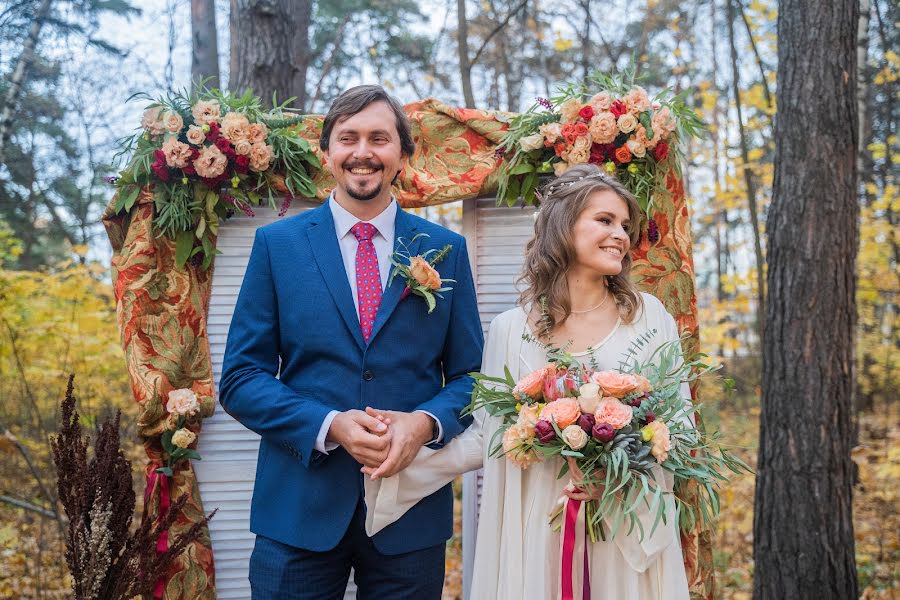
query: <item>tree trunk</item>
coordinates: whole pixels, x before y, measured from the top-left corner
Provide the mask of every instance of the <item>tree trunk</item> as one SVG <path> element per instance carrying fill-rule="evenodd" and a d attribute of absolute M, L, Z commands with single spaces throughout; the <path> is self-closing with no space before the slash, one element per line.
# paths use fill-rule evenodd
<path fill-rule="evenodd" d="M 310 55 L 308 31 L 312 7 L 312 0 L 231 0 L 230 30 L 232 35 L 231 46 L 231 80 L 229 86 L 234 93 L 241 94 L 249 87 L 269 107 L 274 93 L 279 103 L 292 96 L 297 96 L 294 106 L 304 106 L 306 99 L 306 72 Z M 297 89 L 302 84 L 304 89 Z"/>
<path fill-rule="evenodd" d="M 755 58 L 756 65 L 760 73 L 760 80 L 766 101 L 767 108 L 771 110 L 773 106 L 772 96 L 769 87 L 766 68 L 761 57 L 755 40 L 753 36 L 753 29 L 744 9 L 742 2 L 738 0 L 737 5 L 738 11 L 740 12 L 743 24 L 744 24 L 750 46 Z M 770 125 L 772 124 L 772 120 L 771 116 L 767 115 Z"/>
<path fill-rule="evenodd" d="M 776 145 L 773 199 L 768 218 L 768 295 L 754 525 L 754 599 L 844 600 L 858 597 L 852 516 L 851 405 L 854 369 L 852 358 L 855 328 L 856 257 L 858 248 L 856 53 L 859 0 L 781 0 L 778 10 L 778 49 Z"/>
<path fill-rule="evenodd" d="M 711 129 L 713 153 L 714 181 L 715 196 L 718 197 L 722 188 L 719 151 L 720 143 L 720 125 L 719 90 L 717 76 L 719 72 L 716 21 L 716 2 L 712 1 L 710 6 L 711 43 L 712 47 L 711 58 L 712 62 L 711 79 L 712 77 L 711 88 L 716 95 L 716 100 L 711 113 Z M 724 223 L 727 228 L 727 216 L 724 208 L 716 210 L 715 223 L 716 274 L 716 297 L 719 302 L 723 302 L 725 298 L 723 282 L 725 273 L 721 230 Z M 719 354 L 722 354 L 721 348 Z"/>
<path fill-rule="evenodd" d="M 736 109 L 744 177 L 753 236 L 756 265 L 757 293 L 757 331 L 761 348 L 764 344 L 765 320 L 766 310 L 765 306 L 764 263 L 758 212 L 756 182 L 749 162 L 749 147 L 743 119 L 741 100 L 737 51 L 734 30 L 735 11 L 734 4 L 735 0 L 727 0 L 727 22 L 732 68 L 732 86 Z"/>
<path fill-rule="evenodd" d="M 860 16 L 858 28 L 857 55 L 857 76 L 858 80 L 857 101 L 859 120 L 859 151 L 858 164 L 860 187 L 867 207 L 875 200 L 874 195 L 869 193 L 866 187 L 873 176 L 873 162 L 868 147 L 873 135 L 872 116 L 869 109 L 871 104 L 869 85 L 870 74 L 868 67 L 869 26 L 870 22 L 871 5 L 869 0 L 860 0 Z"/>
<path fill-rule="evenodd" d="M 220 87 L 220 79 L 216 22 L 215 15 L 215 0 L 191 0 L 192 54 L 191 76 L 194 83 L 198 83 L 204 78 L 212 78 L 206 83 L 207 87 Z"/>
<path fill-rule="evenodd" d="M 19 56 L 12 71 L 0 113 L 0 165 L 5 163 L 5 150 L 12 133 L 13 117 L 16 111 L 19 98 L 21 94 L 27 73 L 36 57 L 35 49 L 44 23 L 49 16 L 52 5 L 52 0 L 43 0 L 35 11 L 34 17 L 24 42 Z"/>
<path fill-rule="evenodd" d="M 308 112 L 307 105 L 308 94 L 307 89 L 307 77 L 313 54 L 309 38 L 312 19 L 313 0 L 298 0 L 296 28 L 292 38 L 292 56 L 295 67 L 292 85 L 292 95 L 298 96 L 294 106 L 304 112 Z"/>
<path fill-rule="evenodd" d="M 475 103 L 472 90 L 471 75 L 471 63 L 469 58 L 468 39 L 468 25 L 465 0 L 457 0 L 458 30 L 458 55 L 461 83 L 463 94 L 465 107 L 470 108 L 475 108 Z"/>
<path fill-rule="evenodd" d="M 591 73 L 591 69 L 593 65 L 591 58 L 591 25 L 592 21 L 591 0 L 582 0 L 581 5 L 584 11 L 585 26 L 584 33 L 581 40 L 581 59 L 582 81 L 586 84 Z"/>

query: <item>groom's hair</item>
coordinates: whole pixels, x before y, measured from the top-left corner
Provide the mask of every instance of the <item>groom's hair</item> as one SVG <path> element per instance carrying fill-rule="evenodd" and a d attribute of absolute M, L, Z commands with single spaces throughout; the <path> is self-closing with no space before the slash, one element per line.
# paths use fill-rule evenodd
<path fill-rule="evenodd" d="M 328 150 L 330 135 L 336 123 L 340 122 L 360 112 L 374 102 L 385 102 L 391 109 L 394 114 L 396 122 L 396 128 L 399 134 L 402 153 L 408 157 L 412 155 L 415 150 L 415 144 L 412 137 L 410 123 L 402 106 L 398 100 L 389 94 L 380 85 L 361 85 L 349 89 L 340 94 L 334 101 L 324 119 L 320 140 L 320 148 L 324 151 Z"/>

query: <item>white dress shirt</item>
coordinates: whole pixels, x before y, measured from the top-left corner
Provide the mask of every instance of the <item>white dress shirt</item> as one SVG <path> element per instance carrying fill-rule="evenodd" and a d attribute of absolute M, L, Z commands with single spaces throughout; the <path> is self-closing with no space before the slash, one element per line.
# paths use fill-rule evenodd
<path fill-rule="evenodd" d="M 356 274 L 356 255 L 359 243 L 352 231 L 352 227 L 361 221 L 335 201 L 332 195 L 328 200 L 342 257 L 352 294 L 353 302 L 359 315 Z M 390 255 L 393 250 L 395 234 L 395 221 L 398 209 L 397 201 L 392 199 L 386 208 L 378 215 L 367 222 L 374 226 L 377 232 L 371 240 L 377 256 L 382 290 L 386 287 L 391 268 Z M 326 454 L 339 445 L 325 440 L 333 420 L 339 411 L 333 409 L 325 418 L 318 434 L 314 448 Z M 429 444 L 439 442 L 443 436 L 440 421 L 427 411 L 419 411 L 429 415 L 437 425 L 437 436 Z"/>

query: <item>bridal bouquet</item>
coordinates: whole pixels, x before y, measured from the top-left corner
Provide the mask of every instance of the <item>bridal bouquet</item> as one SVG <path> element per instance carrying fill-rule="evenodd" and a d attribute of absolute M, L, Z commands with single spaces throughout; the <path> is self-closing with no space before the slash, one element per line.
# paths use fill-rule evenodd
<path fill-rule="evenodd" d="M 676 510 L 683 525 L 690 529 L 698 515 L 706 522 L 719 511 L 718 483 L 726 479 L 725 471 L 740 472 L 748 467 L 694 427 L 693 413 L 697 410 L 682 394 L 681 385 L 716 369 L 696 360 L 689 362 L 682 360 L 680 340 L 661 345 L 645 363 L 623 363 L 621 371 L 602 371 L 580 364 L 560 349 L 549 349 L 549 364 L 515 381 L 507 368 L 503 378 L 474 374 L 475 383 L 468 413 L 483 407 L 489 415 L 502 418 L 501 437 L 492 441 L 491 456 L 504 456 L 522 469 L 553 456 L 572 458 L 583 476 L 578 485 L 602 490 L 601 497 L 585 505 L 591 540 L 606 539 L 603 522 L 609 523 L 613 538 L 624 523 L 628 525 L 628 535 L 637 527 L 642 540 L 645 533 L 635 511 L 646 506 L 653 520 L 651 535 L 665 515 L 664 491 L 650 471 L 657 466 L 671 473 L 675 480 L 695 479 L 701 489 L 697 506 L 688 504 L 676 496 Z M 568 463 L 563 463 L 559 478 L 568 473 Z"/>
<path fill-rule="evenodd" d="M 130 211 L 144 188 L 152 189 L 155 209 L 154 224 L 158 233 L 176 241 L 176 263 L 181 267 L 189 258 L 202 257 L 202 267 L 207 269 L 216 253 L 214 239 L 220 220 L 236 208 L 252 215 L 252 207 L 265 203 L 276 209 L 276 196 L 286 203 L 293 197 L 314 197 L 316 190 L 311 174 L 322 166 L 309 142 L 298 135 L 293 126 L 302 120 L 302 116 L 290 115 L 284 107 L 290 100 L 270 111 L 263 110 L 262 102 L 249 91 L 240 97 L 201 85 L 193 93 L 182 92 L 155 99 L 143 93 L 132 97 L 149 101 L 139 131 L 122 142 L 117 158 L 128 157 L 126 167 L 110 181 L 118 187 L 118 195 L 114 208 L 117 212 Z"/>
<path fill-rule="evenodd" d="M 511 206 L 521 197 L 526 204 L 533 204 L 539 177 L 545 174 L 560 175 L 573 165 L 587 163 L 599 165 L 618 178 L 635 196 L 645 213 L 650 214 L 653 193 L 665 187 L 664 175 L 673 169 L 677 173 L 682 160 L 679 142 L 699 135 L 703 125 L 696 114 L 683 103 L 683 95 L 674 96 L 664 91 L 651 98 L 643 88 L 624 79 L 594 74 L 586 85 L 570 85 L 550 100 L 540 98 L 527 112 L 514 116 L 497 152 L 508 159 L 507 166 L 500 173 L 497 201 Z"/>

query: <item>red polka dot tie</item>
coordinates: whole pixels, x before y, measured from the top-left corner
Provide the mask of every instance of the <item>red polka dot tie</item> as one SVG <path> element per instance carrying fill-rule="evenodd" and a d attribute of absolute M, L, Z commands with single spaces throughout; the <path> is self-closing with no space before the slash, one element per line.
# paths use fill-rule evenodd
<path fill-rule="evenodd" d="M 377 256 L 374 245 L 371 240 L 377 230 L 371 223 L 359 222 L 350 229 L 358 241 L 358 246 L 356 256 L 356 276 L 359 317 L 363 340 L 368 344 L 372 331 L 376 314 L 382 298 L 382 290 L 380 273 Z"/>

